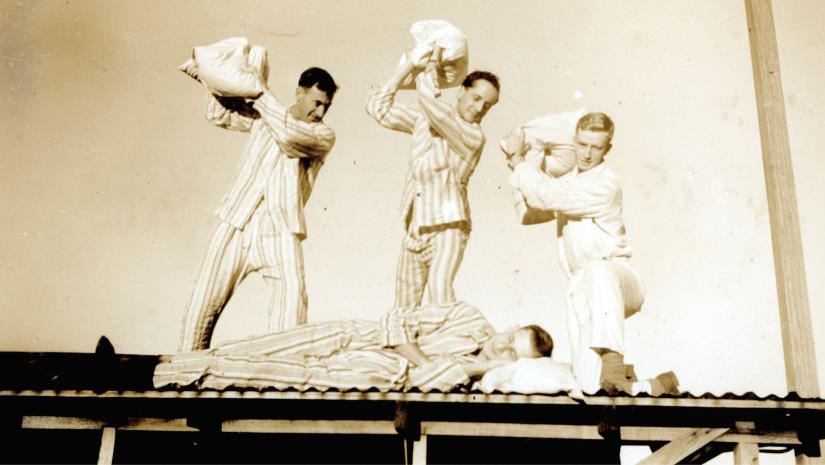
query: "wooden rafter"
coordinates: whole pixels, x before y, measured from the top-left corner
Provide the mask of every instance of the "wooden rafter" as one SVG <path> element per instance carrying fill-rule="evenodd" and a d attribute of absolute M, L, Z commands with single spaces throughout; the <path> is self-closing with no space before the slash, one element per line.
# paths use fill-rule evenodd
<path fill-rule="evenodd" d="M 729 431 L 729 428 L 701 428 L 693 430 L 674 440 L 669 443 L 641 461 L 638 465 L 674 465 L 686 457 Z"/>

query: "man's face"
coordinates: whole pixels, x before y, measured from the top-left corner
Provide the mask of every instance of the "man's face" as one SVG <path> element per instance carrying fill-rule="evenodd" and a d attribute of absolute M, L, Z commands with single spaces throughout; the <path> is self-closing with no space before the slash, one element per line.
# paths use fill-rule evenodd
<path fill-rule="evenodd" d="M 324 91 L 319 90 L 315 84 L 312 88 L 299 87 L 296 91 L 296 101 L 291 111 L 292 115 L 296 118 L 302 121 L 316 123 L 321 121 L 332 103 L 332 99 Z"/>
<path fill-rule="evenodd" d="M 514 361 L 520 358 L 534 358 L 538 356 L 532 341 L 532 332 L 528 329 L 520 328 L 516 328 L 504 332 L 498 333 L 484 343 L 481 348 L 481 356 L 487 360 L 495 360 Z"/>
<path fill-rule="evenodd" d="M 611 138 L 608 132 L 600 131 L 578 130 L 574 142 L 574 147 L 576 155 L 576 159 L 579 172 L 585 172 L 596 167 L 602 163 L 604 157 L 609 151 L 611 147 Z"/>
<path fill-rule="evenodd" d="M 479 123 L 483 118 L 491 107 L 497 103 L 499 93 L 491 83 L 483 79 L 476 79 L 473 83 L 471 87 L 466 88 L 462 86 L 459 92 L 456 108 L 461 118 L 467 122 L 472 123 Z"/>

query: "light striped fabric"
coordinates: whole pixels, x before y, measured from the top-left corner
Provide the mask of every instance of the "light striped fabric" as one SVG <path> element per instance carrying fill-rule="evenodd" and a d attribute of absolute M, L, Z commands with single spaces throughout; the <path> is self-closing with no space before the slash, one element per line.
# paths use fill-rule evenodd
<path fill-rule="evenodd" d="M 477 165 L 485 142 L 480 125 L 466 122 L 460 118 L 455 109 L 440 98 L 441 94 L 435 83 L 435 71 L 420 74 L 417 78 L 417 94 L 420 110 L 394 101 L 396 90 L 387 86 L 375 87 L 368 97 L 366 110 L 378 123 L 387 128 L 412 134 L 409 169 L 401 205 L 401 219 L 407 222 L 408 214 L 412 208 L 412 220 L 420 227 L 432 226 L 461 221 L 470 223 L 470 211 L 467 199 L 467 184 Z"/>
<path fill-rule="evenodd" d="M 240 172 L 235 182 L 223 199 L 215 213 L 221 219 L 240 229 L 244 226 L 262 197 L 267 199 L 266 206 L 276 223 L 283 223 L 289 230 L 303 239 L 307 234 L 303 209 L 304 205 L 310 194 L 319 171 L 327 155 L 334 145 L 335 137 L 333 130 L 322 123 L 309 123 L 295 119 L 271 93 L 266 92 L 254 102 L 253 107 L 258 113 L 250 116 L 226 109 L 211 96 L 207 108 L 207 120 L 224 128 L 250 132 L 250 138 L 241 163 Z"/>
<path fill-rule="evenodd" d="M 282 331 L 221 344 L 211 349 L 175 355 L 156 366 L 153 380 L 156 388 L 171 385 L 186 386 L 194 383 L 201 388 L 224 389 L 231 387 L 242 388 L 272 388 L 363 390 L 375 388 L 384 391 L 416 387 L 426 392 L 432 390 L 447 391 L 470 381 L 459 362 L 472 360 L 482 344 L 494 334 L 494 330 L 477 308 L 462 302 L 451 305 L 396 309 L 389 312 L 378 322 L 358 320 L 325 322 L 305 325 Z M 416 341 L 432 362 L 416 368 L 391 347 Z"/>
<path fill-rule="evenodd" d="M 631 249 L 626 239 L 622 213 L 622 192 L 616 175 L 603 164 L 580 174 L 577 168 L 559 178 L 550 177 L 528 163 L 522 163 L 516 167 L 510 182 L 520 190 L 531 207 L 556 212 L 560 262 L 569 279 L 567 300 L 568 326 L 572 367 L 584 393 L 593 393 L 600 390 L 601 358 L 595 349 L 607 349 L 621 354 L 625 352 L 624 320 L 640 310 L 644 302 L 645 288 L 640 276 L 630 263 Z"/>
<path fill-rule="evenodd" d="M 454 302 L 456 297 L 452 285 L 461 262 L 471 226 L 470 208 L 467 197 L 467 184 L 479 161 L 485 142 L 485 138 L 478 124 L 468 123 L 459 117 L 455 109 L 441 99 L 441 91 L 437 88 L 435 71 L 420 73 L 417 78 L 418 109 L 394 102 L 396 90 L 386 85 L 372 90 L 368 98 L 366 110 L 378 123 L 387 128 L 412 134 L 409 169 L 401 204 L 401 214 L 407 234 L 402 245 L 396 276 L 395 306 L 413 306 L 421 304 L 425 287 L 429 284 L 429 302 L 436 304 Z"/>
<path fill-rule="evenodd" d="M 268 91 L 254 102 L 255 111 L 227 109 L 211 94 L 207 104 L 207 120 L 220 127 L 249 132 L 250 136 L 237 179 L 216 210 L 216 215 L 222 220 L 213 237 L 185 314 L 179 351 L 199 350 L 208 347 L 218 317 L 237 286 L 250 272 L 261 271 L 272 294 L 267 307 L 269 332 L 307 322 L 307 298 L 301 241 L 307 236 L 303 208 L 310 194 L 319 170 L 335 139 L 333 131 L 321 123 L 306 123 L 295 119 Z"/>
<path fill-rule="evenodd" d="M 470 233 L 463 227 L 435 227 L 436 230 L 420 234 L 413 231 L 408 232 L 402 244 L 397 266 L 395 288 L 395 307 L 403 307 L 420 305 L 426 287 L 428 290 L 428 298 L 430 304 L 444 304 L 456 301 L 453 282 L 460 266 Z"/>
<path fill-rule="evenodd" d="M 236 288 L 246 276 L 253 272 L 260 272 L 271 293 L 267 306 L 268 324 L 267 331 L 274 331 L 307 323 L 307 295 L 305 285 L 303 256 L 300 240 L 289 231 L 275 227 L 265 209 L 259 204 L 244 229 L 238 229 L 227 223 L 220 222 L 211 242 L 198 279 L 185 313 L 181 340 L 179 351 L 190 351 L 208 348 L 218 317 Z"/>

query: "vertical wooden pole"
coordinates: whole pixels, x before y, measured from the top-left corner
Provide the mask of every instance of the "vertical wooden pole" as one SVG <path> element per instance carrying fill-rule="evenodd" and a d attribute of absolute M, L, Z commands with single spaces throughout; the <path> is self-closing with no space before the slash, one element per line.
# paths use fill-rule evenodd
<path fill-rule="evenodd" d="M 420 436 L 419 440 L 415 441 L 413 445 L 412 457 L 412 465 L 425 465 L 427 462 L 427 435 L 422 432 Z"/>
<path fill-rule="evenodd" d="M 113 461 L 113 457 L 115 442 L 116 429 L 113 427 L 104 427 L 102 430 L 100 451 L 99 452 L 98 465 L 111 465 Z"/>
<path fill-rule="evenodd" d="M 759 451 L 758 444 L 750 443 L 738 443 L 734 449 L 734 465 L 759 465 Z"/>
<path fill-rule="evenodd" d="M 804 262 L 783 92 L 781 81 L 778 52 L 771 0 L 745 0 L 756 95 L 771 231 L 788 390 L 805 397 L 815 397 L 819 395 L 819 390 Z"/>
<path fill-rule="evenodd" d="M 759 448 L 757 443 L 737 443 L 734 449 L 734 465 L 759 465 Z M 736 430 L 739 432 L 751 432 L 755 430 L 755 422 L 736 422 Z"/>

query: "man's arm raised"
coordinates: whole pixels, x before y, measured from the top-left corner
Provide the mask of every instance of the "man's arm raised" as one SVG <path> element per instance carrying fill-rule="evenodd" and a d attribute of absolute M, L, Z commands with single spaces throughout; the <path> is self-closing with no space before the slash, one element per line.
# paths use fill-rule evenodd
<path fill-rule="evenodd" d="M 390 129 L 408 133 L 412 133 L 416 121 L 419 115 L 418 111 L 408 106 L 397 103 L 393 100 L 398 89 L 407 76 L 414 72 L 416 66 L 408 59 L 404 66 L 398 68 L 392 76 L 381 86 L 373 87 L 366 102 L 366 112 L 382 126 Z"/>
<path fill-rule="evenodd" d="M 437 84 L 437 68 L 439 64 L 440 50 L 437 46 L 425 70 L 416 78 L 418 101 L 423 114 L 427 119 L 431 127 L 441 135 L 449 144 L 452 149 L 462 158 L 467 158 L 475 154 L 484 144 L 485 140 L 480 127 L 464 122 L 453 107 L 441 99 L 441 92 Z"/>

